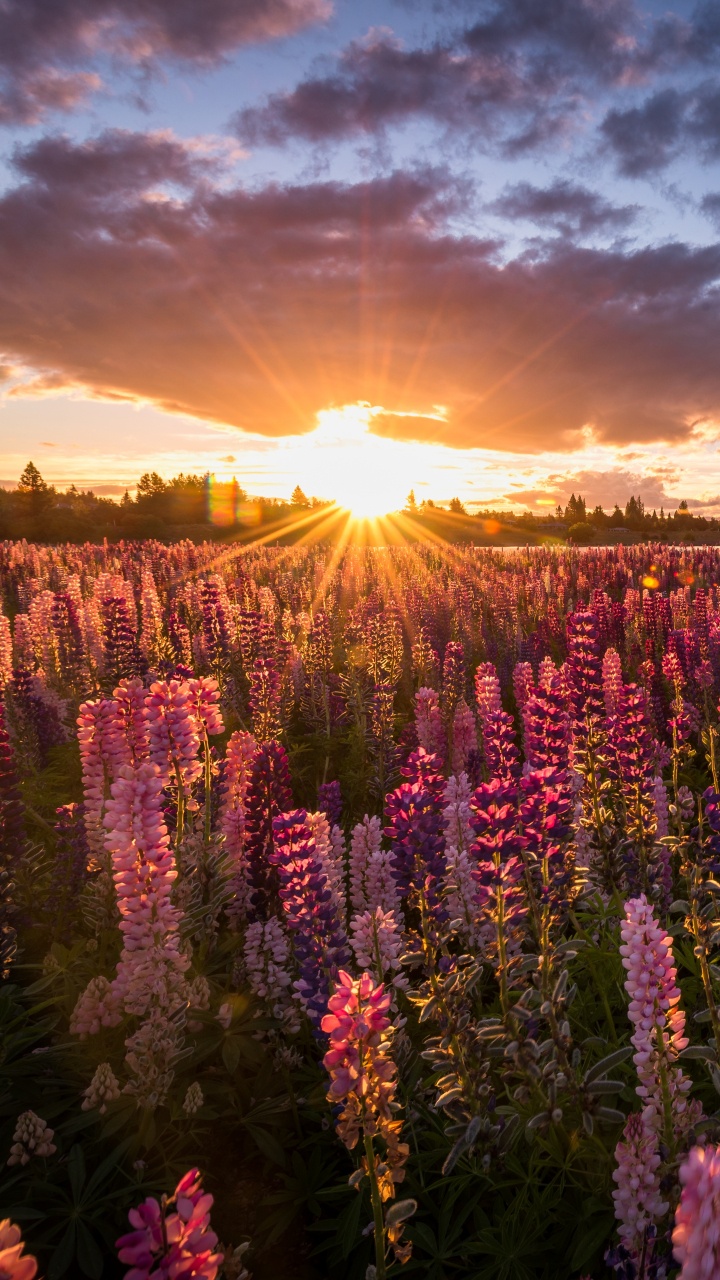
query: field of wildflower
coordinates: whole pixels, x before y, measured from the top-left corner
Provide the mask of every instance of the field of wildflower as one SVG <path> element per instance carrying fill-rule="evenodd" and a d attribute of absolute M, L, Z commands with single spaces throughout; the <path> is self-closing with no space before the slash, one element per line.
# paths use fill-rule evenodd
<path fill-rule="evenodd" d="M 4 542 L 0 560 L 0 1278 L 168 1280 L 371 1280 L 417 1275 L 427 1280 L 702 1280 L 720 1275 L 720 557 L 714 549 L 647 546 L 608 549 L 242 548 L 152 542 L 50 547 Z"/>

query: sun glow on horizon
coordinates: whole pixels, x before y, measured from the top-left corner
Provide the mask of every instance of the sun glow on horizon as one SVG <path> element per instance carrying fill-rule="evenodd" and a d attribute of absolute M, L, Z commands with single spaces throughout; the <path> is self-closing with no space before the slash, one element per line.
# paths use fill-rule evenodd
<path fill-rule="evenodd" d="M 374 410 L 368 405 L 356 404 L 320 411 L 318 415 L 318 426 L 309 439 L 307 484 L 310 489 L 321 489 L 334 499 L 338 507 L 350 512 L 356 520 L 370 520 L 402 508 L 413 481 L 412 461 L 414 452 L 424 447 L 374 435 L 370 429 Z"/>

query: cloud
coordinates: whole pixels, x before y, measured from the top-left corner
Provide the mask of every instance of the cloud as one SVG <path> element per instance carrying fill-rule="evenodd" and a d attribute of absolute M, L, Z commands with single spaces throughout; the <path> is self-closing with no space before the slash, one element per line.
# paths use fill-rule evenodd
<path fill-rule="evenodd" d="M 639 496 L 648 509 L 675 510 L 679 499 L 669 494 L 660 480 L 656 476 L 633 472 L 619 467 L 602 470 L 583 470 L 550 475 L 542 487 L 514 490 L 504 496 L 510 502 L 521 502 L 531 506 L 548 504 L 545 500 L 551 500 L 554 505 L 565 506 L 572 494 L 584 497 L 588 511 L 598 505 L 611 512 L 616 503 L 623 509 L 630 496 Z"/>
<path fill-rule="evenodd" d="M 542 253 L 507 261 L 495 242 L 450 230 L 471 206 L 472 193 L 442 170 L 421 167 L 351 184 L 330 181 L 248 188 L 212 185 L 200 151 L 170 136 L 113 131 L 79 145 L 59 136 L 41 140 L 14 155 L 20 183 L 0 197 L 0 348 L 11 362 L 39 372 L 34 391 L 47 394 L 67 387 L 91 396 L 133 400 L 271 437 L 311 430 L 319 409 L 360 401 L 386 409 L 373 429 L 400 438 L 533 452 L 581 445 L 589 428 L 597 439 L 623 444 L 689 439 L 694 423 L 720 421 L 720 368 L 716 356 L 720 334 L 720 246 L 690 247 L 679 242 L 636 250 L 579 248 L 566 239 L 548 241 Z M 165 182 L 174 192 L 166 202 L 146 198 Z"/>
<path fill-rule="evenodd" d="M 619 172 L 630 177 L 642 177 L 662 170 L 689 147 L 696 150 L 705 163 L 720 158 L 720 83 L 708 82 L 690 90 L 681 90 L 671 87 L 660 90 L 648 97 L 640 106 L 625 110 L 611 109 L 601 124 L 601 131 L 606 143 L 615 154 Z"/>
<path fill-rule="evenodd" d="M 488 206 L 489 210 L 509 218 L 528 220 L 543 226 L 549 226 L 566 234 L 574 233 L 584 236 L 604 231 L 617 231 L 627 228 L 637 216 L 638 206 L 616 206 L 588 188 L 557 178 L 549 187 L 543 188 L 524 182 L 506 187 L 498 199 Z"/>
<path fill-rule="evenodd" d="M 720 192 L 707 193 L 702 199 L 700 206 L 702 212 L 708 218 L 718 231 L 720 231 Z"/>
<path fill-rule="evenodd" d="M 482 7 L 482 16 L 462 27 L 462 5 L 455 5 L 456 32 L 421 46 L 406 48 L 386 29 L 373 30 L 363 39 L 350 42 L 334 61 L 323 61 L 291 91 L 271 94 L 264 104 L 244 109 L 234 117 L 234 127 L 244 144 L 281 146 L 298 137 L 315 144 L 383 131 L 413 118 L 429 119 L 449 130 L 471 130 L 476 144 L 512 155 L 536 149 L 585 124 L 582 105 L 598 91 L 641 83 L 649 76 L 692 58 L 691 40 L 696 28 L 671 15 L 655 21 L 645 20 L 630 0 L 497 0 Z"/>
<path fill-rule="evenodd" d="M 333 8 L 329 0 L 203 0 L 195 5 L 181 0 L 5 0 L 0 6 L 0 123 L 36 123 L 50 111 L 75 109 L 100 83 L 97 74 L 87 69 L 102 55 L 147 71 L 160 61 L 181 60 L 203 66 L 221 61 L 227 54 L 241 45 L 290 35 L 308 25 L 328 18 Z"/>

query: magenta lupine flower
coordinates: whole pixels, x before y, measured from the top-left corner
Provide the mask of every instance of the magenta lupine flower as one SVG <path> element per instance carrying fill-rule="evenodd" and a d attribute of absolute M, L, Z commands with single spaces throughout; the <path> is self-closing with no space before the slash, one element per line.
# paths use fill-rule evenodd
<path fill-rule="evenodd" d="M 605 711 L 598 620 L 595 613 L 579 611 L 569 616 L 567 626 L 568 655 L 565 667 L 574 740 L 580 751 L 584 748 L 589 728 L 605 719 Z"/>
<path fill-rule="evenodd" d="M 652 1238 L 648 1231 L 663 1218 L 669 1207 L 661 1192 L 659 1170 L 661 1159 L 658 1149 L 658 1136 L 654 1129 L 647 1128 L 641 1114 L 635 1113 L 629 1116 L 624 1127 L 623 1137 L 615 1149 L 616 1167 L 612 1175 L 616 1185 L 613 1197 L 619 1236 L 632 1261 L 637 1263 L 644 1250 L 648 1259 L 648 1249 L 652 1250 Z"/>
<path fill-rule="evenodd" d="M 616 715 L 618 711 L 619 702 L 623 694 L 623 676 L 620 656 L 614 648 L 608 648 L 603 656 L 602 669 L 603 694 L 606 713 L 608 717 Z"/>
<path fill-rule="evenodd" d="M 163 786 L 178 785 L 186 794 L 202 772 L 202 765 L 198 757 L 200 742 L 200 728 L 196 707 L 198 698 L 189 681 L 172 680 L 152 683 L 146 698 L 150 760 L 158 767 Z"/>
<path fill-rule="evenodd" d="M 438 694 L 434 689 L 422 687 L 418 690 L 415 696 L 415 721 L 419 746 L 423 748 L 428 754 L 436 754 L 444 761 L 447 747 L 447 743 Z"/>
<path fill-rule="evenodd" d="M 119 1261 L 131 1265 L 123 1280 L 216 1280 L 223 1256 L 215 1251 L 218 1241 L 216 1234 L 210 1229 L 210 1212 L 213 1202 L 213 1196 L 203 1192 L 199 1171 L 193 1168 L 180 1180 L 170 1201 L 158 1201 L 150 1197 L 128 1215 L 133 1230 L 116 1241 Z M 174 1204 L 176 1212 L 168 1213 L 167 1209 Z"/>
<path fill-rule="evenodd" d="M 569 765 L 569 757 L 571 736 L 561 675 L 553 669 L 552 674 L 528 698 L 523 708 L 525 754 L 528 764 L 533 768 L 555 767 L 565 770 Z"/>
<path fill-rule="evenodd" d="M 113 986 L 116 997 L 127 1012 L 142 1016 L 154 1005 L 166 1009 L 182 1001 L 182 976 L 190 962 L 181 949 L 178 931 L 181 916 L 171 900 L 172 885 L 178 874 L 163 816 L 162 780 L 156 764 L 144 763 L 134 770 L 125 765 L 112 787 L 104 822 L 107 831 L 106 845 L 112 856 L 113 876 L 121 918 L 120 927 L 123 938 L 123 948 Z"/>
<path fill-rule="evenodd" d="M 0 1223 L 0 1280 L 33 1280 L 37 1273 L 37 1261 L 30 1255 L 24 1254 L 25 1245 L 22 1239 L 20 1228 L 8 1219 L 3 1219 Z"/>
<path fill-rule="evenodd" d="M 518 950 L 528 909 L 522 855 L 528 840 L 518 829 L 518 789 L 516 784 L 495 778 L 489 783 L 481 785 L 474 794 L 472 804 L 472 825 L 475 832 L 475 840 L 469 852 L 474 861 L 473 876 L 477 886 L 476 896 L 480 922 L 488 954 L 496 966 L 503 966 L 503 950 L 512 954 Z"/>
<path fill-rule="evenodd" d="M 517 662 L 513 670 L 513 689 L 518 710 L 522 711 L 528 699 L 534 691 L 534 675 L 532 666 L 528 661 Z"/>
<path fill-rule="evenodd" d="M 461 698 L 457 703 L 454 714 L 451 734 L 452 738 L 451 765 L 453 773 L 461 773 L 466 767 L 471 753 L 477 751 L 477 730 L 474 716 L 465 699 Z"/>
<path fill-rule="evenodd" d="M 390 1026 L 389 1010 L 391 997 L 381 982 L 376 984 L 371 974 L 366 972 L 355 981 L 347 972 L 339 971 L 337 989 L 327 1002 L 329 1012 L 322 1018 L 322 1028 L 330 1038 L 330 1047 L 324 1056 L 323 1063 L 331 1079 L 329 1094 L 337 1100 L 353 1092 L 362 1100 L 368 1092 L 368 1065 L 363 1062 L 363 1049 L 371 1059 L 373 1052 L 381 1043 L 382 1035 Z M 395 1067 L 391 1058 L 385 1058 L 378 1074 L 389 1082 L 395 1074 Z"/>
<path fill-rule="evenodd" d="M 672 1239 L 675 1258 L 682 1266 L 677 1280 L 714 1280 L 720 1273 L 720 1223 L 718 1217 L 718 1205 L 720 1201 L 720 1147 L 709 1144 L 705 1146 L 693 1146 L 678 1172 L 682 1188 L 680 1203 L 676 1211 Z"/>
<path fill-rule="evenodd" d="M 609 744 L 614 754 L 619 790 L 624 802 L 625 814 L 625 832 L 630 842 L 624 856 L 627 885 L 630 892 L 637 892 L 652 885 L 658 878 L 654 862 L 655 811 L 654 801 L 655 779 L 655 738 L 652 731 L 645 692 L 634 685 L 624 686 L 617 704 L 617 714 L 608 721 Z"/>
<path fill-rule="evenodd" d="M 148 758 L 149 750 L 148 719 L 146 708 L 146 691 L 142 681 L 137 677 L 127 680 L 123 680 L 113 692 L 113 696 L 116 706 L 118 720 L 128 744 L 128 763 L 137 764 Z"/>
<path fill-rule="evenodd" d="M 689 1120 L 687 1096 L 692 1083 L 677 1063 L 678 1055 L 688 1044 L 685 1028 L 685 1016 L 679 1005 L 680 993 L 672 950 L 672 940 L 656 920 L 651 906 L 643 894 L 625 903 L 625 919 L 621 925 L 622 944 L 620 952 L 627 977 L 625 988 L 630 998 L 628 1015 L 635 1029 L 631 1039 L 634 1049 L 634 1061 L 640 1082 L 636 1090 L 643 1103 L 643 1122 L 646 1128 L 660 1133 L 669 1129 L 679 1134 L 687 1129 Z M 663 1075 L 665 1080 L 668 1114 L 663 1096 Z"/>
<path fill-rule="evenodd" d="M 520 755 L 516 745 L 516 734 L 513 718 L 503 710 L 489 713 L 483 717 L 482 723 L 483 737 L 483 751 L 486 767 L 490 778 L 496 777 L 504 782 L 512 782 L 520 776 Z"/>
<path fill-rule="evenodd" d="M 229 636 L 230 604 L 222 579 L 216 575 L 202 583 L 200 589 L 202 628 L 202 647 L 204 660 L 213 671 L 220 671 L 229 656 L 230 642 Z"/>
<path fill-rule="evenodd" d="M 273 846 L 268 860 L 277 869 L 280 902 L 285 915 L 300 976 L 295 988 L 311 1022 L 317 1028 L 325 1011 L 331 982 L 349 958 L 349 950 L 342 923 L 317 848 L 316 842 L 304 809 L 278 815 L 272 822 Z"/>
<path fill-rule="evenodd" d="M 119 715 L 115 700 L 103 698 L 98 700 L 81 704 L 78 714 L 78 742 L 82 767 L 86 830 L 91 851 L 97 856 L 103 854 L 104 838 L 102 824 L 110 783 L 124 764 L 129 763 L 130 757 L 128 744 Z"/>
<path fill-rule="evenodd" d="M 488 714 L 501 711 L 502 707 L 499 681 L 494 664 L 489 662 L 479 663 L 475 676 L 475 686 L 476 702 L 481 723 Z"/>

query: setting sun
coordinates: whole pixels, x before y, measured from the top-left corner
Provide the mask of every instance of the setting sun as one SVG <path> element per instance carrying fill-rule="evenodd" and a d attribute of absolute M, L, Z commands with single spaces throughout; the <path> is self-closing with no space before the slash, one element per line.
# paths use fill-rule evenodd
<path fill-rule="evenodd" d="M 402 507 L 412 483 L 407 466 L 413 446 L 373 435 L 370 429 L 373 412 L 370 406 L 358 404 L 323 411 L 318 414 L 319 424 L 308 441 L 313 447 L 307 451 L 309 468 L 306 481 L 308 488 L 320 488 L 333 496 L 339 506 L 348 510 L 358 519 L 371 519 Z"/>

